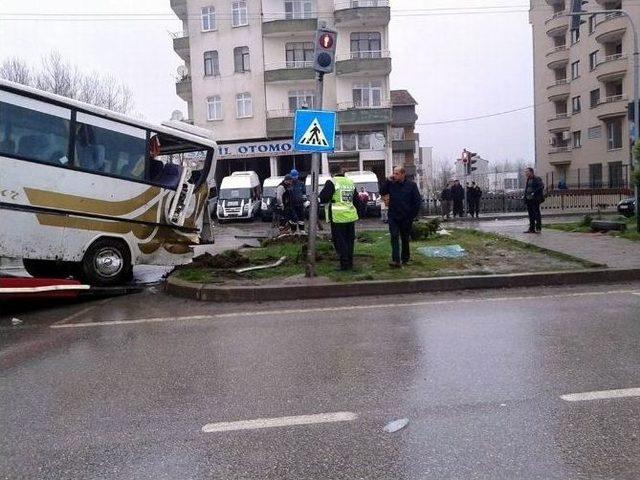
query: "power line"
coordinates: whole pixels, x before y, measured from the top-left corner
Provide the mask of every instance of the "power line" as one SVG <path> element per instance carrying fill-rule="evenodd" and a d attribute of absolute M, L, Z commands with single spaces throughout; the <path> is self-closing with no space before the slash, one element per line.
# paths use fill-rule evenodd
<path fill-rule="evenodd" d="M 479 116 L 456 119 L 440 121 L 423 123 L 416 123 L 415 126 L 430 126 L 448 124 L 465 122 L 483 119 L 495 117 L 518 112 L 534 108 L 539 105 L 531 105 L 510 110 L 484 115 Z"/>

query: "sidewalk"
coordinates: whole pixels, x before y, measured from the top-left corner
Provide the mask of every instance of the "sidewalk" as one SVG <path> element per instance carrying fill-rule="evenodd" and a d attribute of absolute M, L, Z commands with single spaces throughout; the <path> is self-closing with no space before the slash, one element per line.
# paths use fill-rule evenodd
<path fill-rule="evenodd" d="M 527 226 L 525 221 L 522 225 L 504 224 L 497 223 L 486 223 L 478 225 L 479 230 L 498 234 L 543 248 L 566 254 L 596 263 L 605 264 L 610 268 L 619 269 L 640 269 L 640 243 L 596 233 L 575 233 L 546 229 L 539 235 L 523 233 Z"/>

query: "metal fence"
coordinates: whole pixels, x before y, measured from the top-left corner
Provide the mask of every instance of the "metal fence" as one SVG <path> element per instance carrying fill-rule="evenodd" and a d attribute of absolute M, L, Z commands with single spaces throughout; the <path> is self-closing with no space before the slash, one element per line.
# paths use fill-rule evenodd
<path fill-rule="evenodd" d="M 624 165 L 620 162 L 605 164 L 593 164 L 586 168 L 574 169 L 569 169 L 562 173 L 552 172 L 547 173 L 543 179 L 548 192 L 553 191 L 572 190 L 595 189 L 625 189 L 630 188 L 630 169 L 629 165 Z"/>
<path fill-rule="evenodd" d="M 584 211 L 609 210 L 614 209 L 621 200 L 632 196 L 632 190 L 624 188 L 618 189 L 597 189 L 556 191 L 547 194 L 541 208 L 545 211 Z M 523 212 L 527 210 L 523 200 L 524 192 L 520 191 L 483 194 L 480 204 L 480 212 L 485 214 L 494 213 L 514 213 Z M 441 215 L 442 211 L 440 199 L 435 198 L 425 198 L 423 205 L 423 215 Z"/>

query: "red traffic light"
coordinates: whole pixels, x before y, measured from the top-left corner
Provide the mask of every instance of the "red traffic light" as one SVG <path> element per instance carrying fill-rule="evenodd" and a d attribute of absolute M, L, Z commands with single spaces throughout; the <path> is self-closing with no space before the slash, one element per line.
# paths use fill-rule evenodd
<path fill-rule="evenodd" d="M 331 49 L 333 45 L 334 41 L 332 35 L 328 33 L 325 33 L 321 35 L 320 36 L 318 40 L 320 48 L 327 49 Z"/>

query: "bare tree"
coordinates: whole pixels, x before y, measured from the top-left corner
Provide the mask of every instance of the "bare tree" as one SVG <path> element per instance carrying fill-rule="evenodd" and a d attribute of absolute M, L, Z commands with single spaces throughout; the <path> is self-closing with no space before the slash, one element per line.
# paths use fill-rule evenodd
<path fill-rule="evenodd" d="M 454 175 L 454 162 L 450 159 L 445 159 L 441 157 L 434 160 L 433 171 L 433 177 L 430 182 L 430 190 L 434 192 L 439 193 L 451 179 Z"/>
<path fill-rule="evenodd" d="M 4 60 L 0 67 L 0 78 L 25 85 L 32 86 L 33 79 L 30 67 L 21 59 L 17 57 L 12 57 Z"/>
<path fill-rule="evenodd" d="M 0 66 L 0 77 L 19 83 L 32 86 L 48 92 L 68 97 L 121 113 L 128 113 L 133 109 L 134 105 L 132 92 L 129 87 L 110 75 L 101 75 L 95 71 L 87 74 L 80 71 L 78 67 L 64 60 L 60 53 L 55 50 L 42 57 L 41 68 L 32 70 L 23 60 L 16 58 L 7 59 Z"/>

